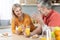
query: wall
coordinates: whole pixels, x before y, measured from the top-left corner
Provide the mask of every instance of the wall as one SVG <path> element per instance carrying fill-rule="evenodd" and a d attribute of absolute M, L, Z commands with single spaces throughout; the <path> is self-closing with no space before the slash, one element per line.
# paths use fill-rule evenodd
<path fill-rule="evenodd" d="M 22 6 L 22 8 L 23 12 L 29 14 L 30 16 L 35 12 L 37 11 L 37 6 L 35 5 L 24 5 L 26 6 Z"/>
<path fill-rule="evenodd" d="M 5 25 L 3 26 L 8 25 L 10 24 L 11 16 L 11 8 L 14 3 L 19 3 L 19 0 L 18 1 L 16 0 L 0 0 L 0 25 Z M 31 6 L 27 5 L 28 6 L 25 5 L 23 6 L 22 7 L 23 12 L 28 14 L 31 15 L 36 11 L 37 11 L 37 6 L 35 5 L 29 5 Z M 58 11 L 59 13 L 60 11 L 60 6 L 53 6 L 53 9 Z"/>
<path fill-rule="evenodd" d="M 31 16 L 34 12 L 37 11 L 37 7 L 36 6 L 22 6 L 22 10 L 25 13 L 29 14 Z M 10 19 L 11 18 L 11 15 L 8 15 L 8 16 L 6 15 L 7 17 L 4 17 L 4 16 L 0 18 L 5 18 L 0 20 L 1 21 L 1 25 L 9 25 Z M 8 16 L 10 16 L 8 17 Z M 6 19 L 8 19 L 6 20 Z"/>
<path fill-rule="evenodd" d="M 60 13 L 60 5 L 54 5 L 53 8 L 54 10 Z"/>
<path fill-rule="evenodd" d="M 11 9 L 13 4 L 18 3 L 19 3 L 19 0 L 18 1 L 16 0 L 0 0 L 0 25 L 4 25 L 2 26 L 9 25 L 10 24 L 11 16 Z M 37 10 L 37 8 L 35 4 L 34 6 L 32 5 L 30 6 L 22 6 L 22 9 L 24 13 L 26 13 L 30 15 L 35 11 Z"/>
<path fill-rule="evenodd" d="M 10 21 L 12 16 L 11 15 L 12 11 L 11 13 L 12 7 L 12 5 L 15 3 L 19 3 L 19 0 L 18 1 L 16 0 L 0 0 L 0 25 L 8 25 Z"/>

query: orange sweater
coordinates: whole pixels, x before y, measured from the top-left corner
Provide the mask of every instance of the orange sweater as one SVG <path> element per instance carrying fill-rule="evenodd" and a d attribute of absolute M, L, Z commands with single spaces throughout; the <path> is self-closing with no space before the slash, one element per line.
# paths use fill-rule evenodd
<path fill-rule="evenodd" d="M 19 19 L 17 18 L 12 18 L 12 24 L 11 22 L 12 29 L 12 33 L 15 33 L 16 29 L 16 27 L 17 27 L 22 24 L 25 26 L 23 27 L 30 26 L 30 31 L 33 31 L 35 28 L 33 24 L 29 15 L 25 14 L 24 15 L 24 19 L 23 17 L 24 20 L 23 21 L 19 21 Z"/>

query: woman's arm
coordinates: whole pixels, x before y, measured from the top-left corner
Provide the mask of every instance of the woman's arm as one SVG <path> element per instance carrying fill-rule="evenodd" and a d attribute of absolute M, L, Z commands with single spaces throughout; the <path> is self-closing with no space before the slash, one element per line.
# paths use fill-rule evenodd
<path fill-rule="evenodd" d="M 30 27 L 30 31 L 32 31 L 36 28 L 35 27 L 32 22 L 31 18 L 28 14 L 27 16 L 26 14 L 24 24 L 26 27 Z"/>
<path fill-rule="evenodd" d="M 11 24 L 12 33 L 15 33 L 16 31 L 16 27 L 15 20 L 13 18 Z"/>

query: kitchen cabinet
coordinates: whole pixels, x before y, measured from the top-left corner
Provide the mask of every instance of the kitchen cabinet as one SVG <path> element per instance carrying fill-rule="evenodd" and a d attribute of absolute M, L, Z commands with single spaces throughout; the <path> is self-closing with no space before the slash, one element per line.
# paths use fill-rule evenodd
<path fill-rule="evenodd" d="M 23 5 L 36 5 L 38 0 L 20 0 L 20 4 Z"/>
<path fill-rule="evenodd" d="M 20 4 L 36 4 L 37 2 L 37 0 L 20 0 Z"/>

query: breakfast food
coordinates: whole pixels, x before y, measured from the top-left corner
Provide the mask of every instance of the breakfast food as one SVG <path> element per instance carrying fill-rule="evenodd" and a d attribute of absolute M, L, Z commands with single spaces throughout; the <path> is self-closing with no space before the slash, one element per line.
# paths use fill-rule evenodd
<path fill-rule="evenodd" d="M 56 30 L 55 32 L 55 36 L 60 36 L 60 30 Z"/>
<path fill-rule="evenodd" d="M 55 38 L 57 39 L 55 40 L 60 40 L 60 36 L 59 36 Z"/>
<path fill-rule="evenodd" d="M 40 37 L 36 34 L 30 37 L 31 38 L 36 38 Z"/>
<path fill-rule="evenodd" d="M 56 40 L 60 40 L 60 27 L 56 27 L 54 32 L 55 34 L 55 36 Z"/>
<path fill-rule="evenodd" d="M 47 40 L 45 39 L 47 38 L 44 37 L 40 38 L 40 40 Z"/>
<path fill-rule="evenodd" d="M 8 36 L 8 33 L 3 33 L 5 34 L 1 34 L 4 36 Z"/>
<path fill-rule="evenodd" d="M 55 36 L 54 32 L 51 32 L 51 33 L 52 38 L 56 37 Z"/>

